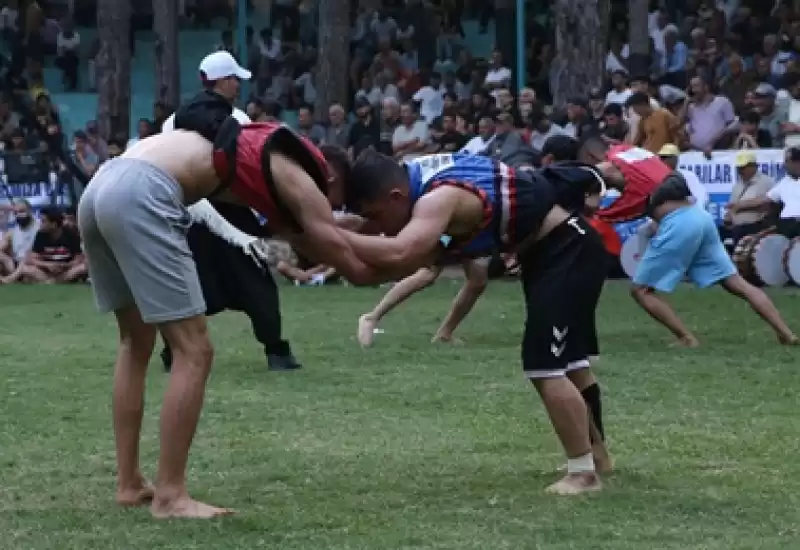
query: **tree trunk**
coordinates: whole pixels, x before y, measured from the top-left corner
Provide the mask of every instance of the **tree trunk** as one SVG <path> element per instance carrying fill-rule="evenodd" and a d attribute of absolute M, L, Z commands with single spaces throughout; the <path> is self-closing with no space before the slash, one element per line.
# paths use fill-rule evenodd
<path fill-rule="evenodd" d="M 597 37 L 607 37 L 610 17 L 610 0 L 556 0 L 553 6 L 556 30 L 556 57 L 553 62 L 552 92 L 555 105 L 562 106 L 570 95 L 586 95 L 593 86 L 602 86 L 603 80 L 605 58 L 608 50 L 606 42 Z"/>
<path fill-rule="evenodd" d="M 316 117 L 320 120 L 325 119 L 329 106 L 333 103 L 343 103 L 346 107 L 348 100 L 349 49 L 350 28 L 349 13 L 349 0 L 327 0 L 320 3 L 319 12 L 318 63 L 316 68 L 315 83 L 317 94 L 315 107 Z"/>
<path fill-rule="evenodd" d="M 494 0 L 494 14 L 496 45 L 502 56 L 504 66 L 509 67 L 516 75 L 517 64 L 516 33 L 516 4 L 515 0 Z M 511 85 L 516 86 L 516 81 L 514 78 Z"/>
<path fill-rule="evenodd" d="M 648 25 L 649 15 L 649 0 L 629 0 L 629 38 L 628 36 L 630 54 L 628 60 L 628 66 L 631 77 L 649 75 L 651 48 Z"/>
<path fill-rule="evenodd" d="M 180 101 L 180 81 L 178 31 L 178 0 L 153 0 L 154 29 L 156 34 L 155 93 L 156 100 L 164 102 L 173 109 L 177 107 Z"/>
<path fill-rule="evenodd" d="M 130 129 L 130 76 L 131 56 L 129 39 L 130 19 L 130 2 L 126 0 L 97 0 L 97 11 L 98 34 L 101 46 L 97 61 L 98 81 L 98 107 L 97 120 L 101 136 L 107 139 L 121 135 L 128 136 Z"/>

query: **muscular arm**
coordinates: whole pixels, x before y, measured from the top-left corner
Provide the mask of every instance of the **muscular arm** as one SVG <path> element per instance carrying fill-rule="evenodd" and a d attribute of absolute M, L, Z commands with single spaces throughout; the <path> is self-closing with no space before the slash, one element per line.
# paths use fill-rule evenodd
<path fill-rule="evenodd" d="M 411 220 L 396 237 L 391 238 L 370 236 L 346 232 L 347 239 L 360 257 L 369 263 L 378 267 L 410 273 L 421 267 L 431 265 L 438 255 L 440 237 L 446 232 L 452 220 L 463 191 L 453 187 L 444 186 L 419 200 L 413 210 Z"/>
<path fill-rule="evenodd" d="M 303 229 L 303 233 L 299 234 L 284 235 L 293 247 L 312 260 L 333 267 L 344 277 L 356 284 L 370 284 L 391 279 L 388 275 L 380 273 L 360 259 L 356 254 L 341 230 L 337 226 L 328 201 L 307 173 L 298 164 L 282 154 L 273 152 L 270 157 L 273 178 L 283 201 Z"/>
<path fill-rule="evenodd" d="M 729 209 L 734 212 L 758 210 L 764 208 L 774 203 L 768 196 L 764 196 L 754 198 L 741 200 L 733 204 Z"/>

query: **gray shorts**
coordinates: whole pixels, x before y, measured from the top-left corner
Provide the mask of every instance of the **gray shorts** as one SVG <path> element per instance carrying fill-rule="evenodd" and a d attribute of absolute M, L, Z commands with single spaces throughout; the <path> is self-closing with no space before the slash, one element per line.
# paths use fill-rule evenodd
<path fill-rule="evenodd" d="M 182 190 L 178 182 L 166 172 L 142 160 L 119 158 L 104 163 L 90 182 L 79 203 L 78 220 L 97 306 L 103 312 L 115 311 L 133 304 L 137 306 L 144 321 L 153 324 L 179 320 L 205 313 L 206 307 L 195 264 L 186 237 L 191 221 L 190 215 L 183 201 Z"/>

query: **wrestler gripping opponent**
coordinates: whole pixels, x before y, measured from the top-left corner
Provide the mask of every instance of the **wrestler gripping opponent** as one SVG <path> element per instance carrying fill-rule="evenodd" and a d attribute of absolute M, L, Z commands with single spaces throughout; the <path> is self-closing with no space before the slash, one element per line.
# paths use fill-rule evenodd
<path fill-rule="evenodd" d="M 744 280 L 737 272 L 725 249 L 711 215 L 703 209 L 694 205 L 688 185 L 680 173 L 674 172 L 655 155 L 641 148 L 622 145 L 610 148 L 606 154 L 606 160 L 599 165 L 607 180 L 622 188 L 622 196 L 607 209 L 598 211 L 597 216 L 606 222 L 618 222 L 642 217 L 649 213 L 658 226 L 655 235 L 650 241 L 633 279 L 632 296 L 648 314 L 668 328 L 683 346 L 696 347 L 699 341 L 680 320 L 672 309 L 655 291 L 671 292 L 686 275 L 698 286 L 703 288 L 719 284 L 728 292 L 747 301 L 750 305 L 771 327 L 782 344 L 797 344 L 797 338 L 786 325 L 772 302 L 764 292 Z M 595 157 L 606 145 L 598 140 L 586 145 L 584 153 Z"/>
<path fill-rule="evenodd" d="M 80 202 L 78 216 L 95 297 L 100 310 L 115 313 L 120 339 L 115 369 L 113 409 L 118 468 L 117 477 L 117 501 L 124 505 L 138 505 L 152 498 L 151 511 L 155 517 L 211 518 L 229 511 L 193 500 L 187 491 L 185 475 L 188 453 L 202 407 L 205 385 L 214 355 L 205 321 L 206 304 L 185 235 L 192 220 L 186 206 L 208 197 L 254 208 L 268 218 L 272 233 L 283 237 L 306 256 L 336 268 L 339 273 L 358 284 L 384 281 L 395 274 L 383 274 L 363 262 L 338 228 L 324 192 L 328 179 L 327 168 L 318 151 L 282 125 L 265 123 L 241 126 L 230 115 L 233 107 L 225 100 L 196 104 L 178 112 L 176 127 L 191 129 L 160 134 L 138 142 L 118 158 L 103 164 L 88 186 Z M 172 369 L 161 412 L 161 446 L 155 490 L 151 489 L 139 470 L 139 444 L 146 371 L 158 331 L 164 336 L 173 353 Z"/>
<path fill-rule="evenodd" d="M 565 183 L 571 184 L 568 194 L 580 188 L 577 179 L 589 187 L 597 185 L 598 174 L 590 167 L 551 167 L 546 178 L 541 172 L 523 173 L 485 157 L 459 154 L 445 154 L 423 157 L 399 166 L 392 158 L 366 150 L 354 164 L 348 186 L 346 203 L 357 213 L 378 224 L 391 239 L 346 233 L 356 253 L 378 266 L 426 266 L 440 246 L 440 235 L 449 235 L 456 250 L 489 233 L 491 245 L 519 251 L 527 315 L 522 351 L 524 373 L 540 394 L 568 458 L 567 476 L 548 488 L 556 494 L 577 494 L 602 488 L 593 459 L 589 415 L 595 408 L 588 406 L 579 388 L 591 387 L 593 379 L 587 351 L 588 332 L 606 273 L 596 267 L 605 260 L 603 245 L 595 231 L 579 216 L 573 216 L 558 204 Z"/>

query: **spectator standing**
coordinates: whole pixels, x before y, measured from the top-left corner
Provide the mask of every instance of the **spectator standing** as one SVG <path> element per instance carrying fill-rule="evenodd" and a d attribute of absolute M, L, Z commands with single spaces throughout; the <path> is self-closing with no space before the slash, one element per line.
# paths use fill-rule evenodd
<path fill-rule="evenodd" d="M 325 132 L 324 143 L 330 145 L 335 145 L 347 150 L 350 127 L 346 120 L 346 112 L 341 104 L 335 103 L 329 107 L 328 114 L 328 125 Z"/>
<path fill-rule="evenodd" d="M 760 128 L 761 117 L 757 111 L 751 109 L 744 112 L 740 118 L 740 132 L 734 141 L 733 146 L 734 149 L 747 149 L 772 148 L 772 137 L 768 131 Z"/>
<path fill-rule="evenodd" d="M 766 130 L 770 135 L 772 140 L 773 146 L 779 148 L 783 147 L 783 132 L 782 127 L 786 120 L 786 110 L 778 108 L 776 101 L 777 91 L 771 84 L 765 83 L 761 83 L 754 89 L 754 97 L 755 107 L 761 118 L 759 125 L 760 128 Z"/>
<path fill-rule="evenodd" d="M 314 82 L 314 72 L 312 68 L 308 68 L 294 80 L 293 85 L 299 92 L 300 103 L 307 105 L 314 105 L 316 101 L 317 93 Z"/>
<path fill-rule="evenodd" d="M 568 123 L 564 128 L 571 136 L 579 140 L 583 139 L 588 136 L 597 133 L 598 128 L 597 123 L 590 114 L 590 104 L 588 98 L 581 96 L 575 96 L 567 99 L 567 113 Z"/>
<path fill-rule="evenodd" d="M 632 78 L 630 84 L 630 88 L 632 93 L 640 92 L 645 93 L 650 97 L 651 108 L 656 109 L 660 108 L 660 104 L 650 95 L 650 80 L 648 76 L 640 75 Z M 629 131 L 626 142 L 631 143 L 635 143 L 638 137 L 640 117 L 631 109 L 626 109 L 625 114 L 626 121 L 628 125 Z"/>
<path fill-rule="evenodd" d="M 393 135 L 392 143 L 394 156 L 399 160 L 415 157 L 423 153 L 428 146 L 430 142 L 428 126 L 424 121 L 419 119 L 418 115 L 412 103 L 406 103 L 401 106 L 401 125 L 396 128 Z"/>
<path fill-rule="evenodd" d="M 489 69 L 486 74 L 484 81 L 484 87 L 495 96 L 496 90 L 511 87 L 512 73 L 510 69 L 504 66 L 501 52 L 498 50 L 494 50 L 491 59 Z"/>
<path fill-rule="evenodd" d="M 726 225 L 730 227 L 731 236 L 735 243 L 745 236 L 757 233 L 766 228 L 767 210 L 752 210 L 736 211 L 739 205 L 748 200 L 765 197 L 769 191 L 775 184 L 773 179 L 759 170 L 755 153 L 751 151 L 741 151 L 736 155 L 735 162 L 738 175 L 737 181 L 733 188 L 728 202 L 724 221 Z"/>
<path fill-rule="evenodd" d="M 640 118 L 640 126 L 637 138 L 634 144 L 656 154 L 667 144 L 679 143 L 679 120 L 667 110 L 662 108 L 653 109 L 648 95 L 642 92 L 637 92 L 628 99 L 626 106 L 634 111 Z"/>
<path fill-rule="evenodd" d="M 800 146 L 800 74 L 796 73 L 790 73 L 785 76 L 784 84 L 790 95 L 788 102 L 785 108 L 786 116 L 786 120 L 781 127 L 781 131 L 784 137 L 784 145 L 787 147 L 796 147 Z"/>
<path fill-rule="evenodd" d="M 600 127 L 602 135 L 615 142 L 622 142 L 625 138 L 628 132 L 628 127 L 623 117 L 623 110 L 622 106 L 616 103 L 611 103 L 605 106 L 603 114 L 603 119 Z"/>
<path fill-rule="evenodd" d="M 20 116 L 12 110 L 10 105 L 4 96 L 0 100 L 0 139 L 5 141 L 11 138 L 12 133 L 20 127 Z"/>
<path fill-rule="evenodd" d="M 533 130 L 531 137 L 530 145 L 537 151 L 542 151 L 544 145 L 549 137 L 557 135 L 570 135 L 570 132 L 558 124 L 555 124 L 545 112 L 542 106 L 538 106 L 532 113 L 529 119 L 529 122 Z"/>
<path fill-rule="evenodd" d="M 441 84 L 441 74 L 432 71 L 429 76 L 428 84 L 420 88 L 413 96 L 413 100 L 420 104 L 420 113 L 427 124 L 431 124 L 437 117 L 441 116 L 444 106 L 444 95 L 445 91 Z"/>
<path fill-rule="evenodd" d="M 74 135 L 73 147 L 76 164 L 87 178 L 91 178 L 97 169 L 100 161 L 96 153 L 89 147 L 87 134 L 83 131 L 78 130 Z"/>
<path fill-rule="evenodd" d="M 96 121 L 92 120 L 86 123 L 86 134 L 89 147 L 94 151 L 100 162 L 106 160 L 108 156 L 108 146 L 104 139 L 100 136 L 99 127 Z"/>
<path fill-rule="evenodd" d="M 73 22 L 70 17 L 66 17 L 61 23 L 61 27 L 56 39 L 56 47 L 57 53 L 56 66 L 62 70 L 64 85 L 68 91 L 76 91 L 79 83 L 78 76 L 78 71 L 80 62 L 79 53 L 81 42 L 80 34 L 74 28 Z"/>
<path fill-rule="evenodd" d="M 148 137 L 153 134 L 153 130 L 151 122 L 147 118 L 143 118 L 138 121 L 137 126 L 137 136 L 129 139 L 125 147 L 126 149 L 134 145 L 139 141 Z"/>
<path fill-rule="evenodd" d="M 298 109 L 297 113 L 298 117 L 298 133 L 311 141 L 314 145 L 319 146 L 325 142 L 326 132 L 322 126 L 314 122 L 314 114 L 313 107 L 306 105 Z"/>
<path fill-rule="evenodd" d="M 692 79 L 690 86 L 691 95 L 687 110 L 688 133 L 690 145 L 697 150 L 703 151 L 706 155 L 710 155 L 712 150 L 722 146 L 731 132 L 736 130 L 736 119 L 731 102 L 725 97 L 711 93 L 707 77 L 697 76 Z"/>
<path fill-rule="evenodd" d="M 393 138 L 395 130 L 401 125 L 400 116 L 400 103 L 394 98 L 391 97 L 383 99 L 381 107 L 380 128 L 380 136 L 377 150 L 382 153 L 390 156 L 393 155 Z"/>
<path fill-rule="evenodd" d="M 748 90 L 752 89 L 754 83 L 754 79 L 752 73 L 745 70 L 744 61 L 740 55 L 736 54 L 731 54 L 728 59 L 728 68 L 729 74 L 721 80 L 720 87 L 721 94 L 727 97 L 733 105 L 736 112 L 740 113 L 745 110 L 745 97 Z"/>

